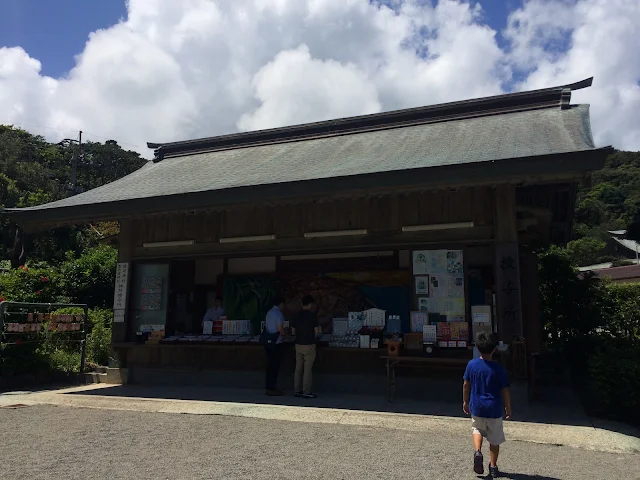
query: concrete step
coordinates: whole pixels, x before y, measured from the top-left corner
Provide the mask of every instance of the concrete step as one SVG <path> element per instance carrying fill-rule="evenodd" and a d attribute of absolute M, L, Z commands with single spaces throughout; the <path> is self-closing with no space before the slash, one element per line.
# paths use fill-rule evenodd
<path fill-rule="evenodd" d="M 128 384 L 128 369 L 120 368 L 106 368 L 106 378 L 105 383 L 110 384 Z"/>
<path fill-rule="evenodd" d="M 99 366 L 95 368 L 95 372 L 97 373 L 104 374 L 108 373 L 108 367 L 100 366 Z"/>
<path fill-rule="evenodd" d="M 85 383 L 88 384 L 94 384 L 107 383 L 107 373 L 88 372 L 90 373 L 84 373 L 85 379 Z"/>

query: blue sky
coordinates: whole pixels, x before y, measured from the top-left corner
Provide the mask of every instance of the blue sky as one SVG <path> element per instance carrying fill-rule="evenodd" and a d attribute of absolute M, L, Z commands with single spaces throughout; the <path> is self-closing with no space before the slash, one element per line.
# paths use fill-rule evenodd
<path fill-rule="evenodd" d="M 74 66 L 74 56 L 81 53 L 90 33 L 98 29 L 109 27 L 127 14 L 124 0 L 0 0 L 0 46 L 11 47 L 20 46 L 32 57 L 41 60 L 43 74 L 55 77 L 62 76 Z"/>
<path fill-rule="evenodd" d="M 57 78 L 65 75 L 75 64 L 74 56 L 81 53 L 90 33 L 98 29 L 107 28 L 126 16 L 125 0 L 0 0 L 0 46 L 11 47 L 20 46 L 32 57 L 38 59 L 42 64 L 42 74 Z M 521 5 L 522 0 L 482 0 L 481 4 L 485 13 L 484 21 L 499 33 L 506 25 L 508 13 Z"/>
<path fill-rule="evenodd" d="M 494 95 L 517 89 L 529 90 L 566 84 L 594 76 L 594 87 L 576 92 L 571 101 L 591 104 L 591 119 L 597 144 L 637 150 L 640 146 L 640 49 L 636 48 L 640 18 L 640 0 L 438 0 L 263 0 L 0 0 L 0 122 L 34 130 L 55 141 L 81 131 L 141 147 L 148 141 L 168 141 L 295 124 Z M 412 2 L 393 16 L 375 4 L 397 5 L 402 2 Z M 517 16 L 506 41 L 501 35 L 511 14 Z M 473 17 L 475 4 L 481 4 L 484 18 Z M 82 65 L 74 64 L 78 54 L 84 55 Z M 424 38 L 415 39 L 416 32 L 425 31 Z M 127 24 L 110 29 L 122 19 Z M 102 28 L 100 35 L 88 36 Z"/>

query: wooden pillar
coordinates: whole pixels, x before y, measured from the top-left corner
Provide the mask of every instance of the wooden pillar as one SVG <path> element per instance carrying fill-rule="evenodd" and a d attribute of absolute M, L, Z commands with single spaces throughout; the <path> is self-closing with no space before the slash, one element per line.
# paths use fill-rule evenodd
<path fill-rule="evenodd" d="M 522 309 L 523 329 L 528 353 L 536 353 L 540 352 L 542 340 L 542 326 L 538 284 L 537 263 L 537 254 L 520 250 L 520 257 L 521 281 L 522 296 L 521 294 Z"/>
<path fill-rule="evenodd" d="M 523 336 L 519 251 L 517 233 L 516 200 L 515 185 L 501 185 L 495 188 L 495 221 L 496 241 L 495 245 L 496 293 L 496 303 L 498 334 L 499 338 L 510 344 L 514 336 Z"/>
<path fill-rule="evenodd" d="M 130 288 L 132 275 L 131 262 L 133 249 L 132 246 L 132 222 L 129 220 L 120 220 L 120 230 L 118 238 L 118 263 L 129 263 L 128 275 L 129 279 L 128 285 L 130 294 Z M 131 320 L 129 314 L 129 301 L 130 295 L 127 295 L 128 298 L 125 313 L 124 322 L 114 322 L 112 330 L 112 343 L 120 343 L 128 341 L 128 337 L 127 333 L 130 329 Z"/>

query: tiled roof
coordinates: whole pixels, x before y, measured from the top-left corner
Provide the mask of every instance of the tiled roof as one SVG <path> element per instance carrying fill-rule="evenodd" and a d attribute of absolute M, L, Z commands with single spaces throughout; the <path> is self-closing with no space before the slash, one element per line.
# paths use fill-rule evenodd
<path fill-rule="evenodd" d="M 589 150 L 594 148 L 589 125 L 588 105 L 582 105 L 567 109 L 553 108 L 375 131 L 293 142 L 273 144 L 172 157 L 157 163 L 150 162 L 139 170 L 119 180 L 87 192 L 55 202 L 30 208 L 28 210 L 52 209 L 72 206 L 196 192 L 230 189 L 238 187 L 291 182 L 394 171 L 457 165 Z"/>
<path fill-rule="evenodd" d="M 168 144 L 156 144 L 156 159 L 128 176 L 90 191 L 52 203 L 11 211 L 19 222 L 70 221 L 91 213 L 116 218 L 126 205 L 137 208 L 143 203 L 146 212 L 160 205 L 157 200 L 162 199 L 165 205 L 176 205 L 175 198 L 192 209 L 192 198 L 197 195 L 199 204 L 213 205 L 239 196 L 238 192 L 250 190 L 261 199 L 266 196 L 258 187 L 274 192 L 291 191 L 295 188 L 307 196 L 309 189 L 305 185 L 324 180 L 339 181 L 344 189 L 356 179 L 363 179 L 370 185 L 378 185 L 379 175 L 386 174 L 418 179 L 415 174 L 429 168 L 428 181 L 441 181 L 435 173 L 445 171 L 448 178 L 460 178 L 460 167 L 470 168 L 481 167 L 468 174 L 477 182 L 499 171 L 507 175 L 509 165 L 521 159 L 547 158 L 553 155 L 585 152 L 570 170 L 560 159 L 549 163 L 554 172 L 571 173 L 593 170 L 594 161 L 587 161 L 587 152 L 595 150 L 591 133 L 588 105 L 569 105 L 570 90 L 591 85 L 588 80 L 573 85 L 379 114 L 262 131 Z M 534 175 L 539 173 L 534 161 L 519 174 Z"/>
<path fill-rule="evenodd" d="M 598 277 L 603 278 L 609 278 L 612 280 L 622 280 L 635 279 L 637 278 L 640 282 L 640 265 L 630 265 L 628 266 L 614 267 L 603 269 L 593 271 Z"/>

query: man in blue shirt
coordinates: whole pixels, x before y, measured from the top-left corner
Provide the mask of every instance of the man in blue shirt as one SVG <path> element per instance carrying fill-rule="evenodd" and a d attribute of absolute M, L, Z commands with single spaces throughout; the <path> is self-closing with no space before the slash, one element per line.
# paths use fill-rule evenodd
<path fill-rule="evenodd" d="M 511 414 L 511 405 L 509 389 L 509 380 L 506 372 L 500 364 L 492 360 L 492 356 L 496 348 L 496 342 L 492 334 L 479 333 L 476 337 L 476 346 L 480 353 L 480 357 L 472 360 L 468 363 L 464 374 L 463 397 L 463 409 L 465 413 L 472 416 L 472 431 L 474 447 L 474 472 L 480 475 L 484 473 L 483 456 L 481 452 L 483 438 L 487 439 L 490 444 L 490 457 L 489 470 L 492 477 L 496 479 L 499 473 L 497 463 L 500 446 L 505 441 L 502 418 L 504 413 L 509 420 Z"/>
<path fill-rule="evenodd" d="M 285 306 L 285 300 L 281 297 L 277 295 L 274 301 L 274 306 L 267 312 L 265 320 L 265 330 L 267 334 L 274 335 L 279 334 L 274 342 L 268 341 L 265 345 L 265 349 L 267 356 L 266 385 L 266 395 L 271 396 L 281 396 L 285 393 L 277 388 L 277 382 L 282 355 L 282 344 L 283 338 L 286 334 L 284 327 L 285 319 L 283 313 Z"/>

